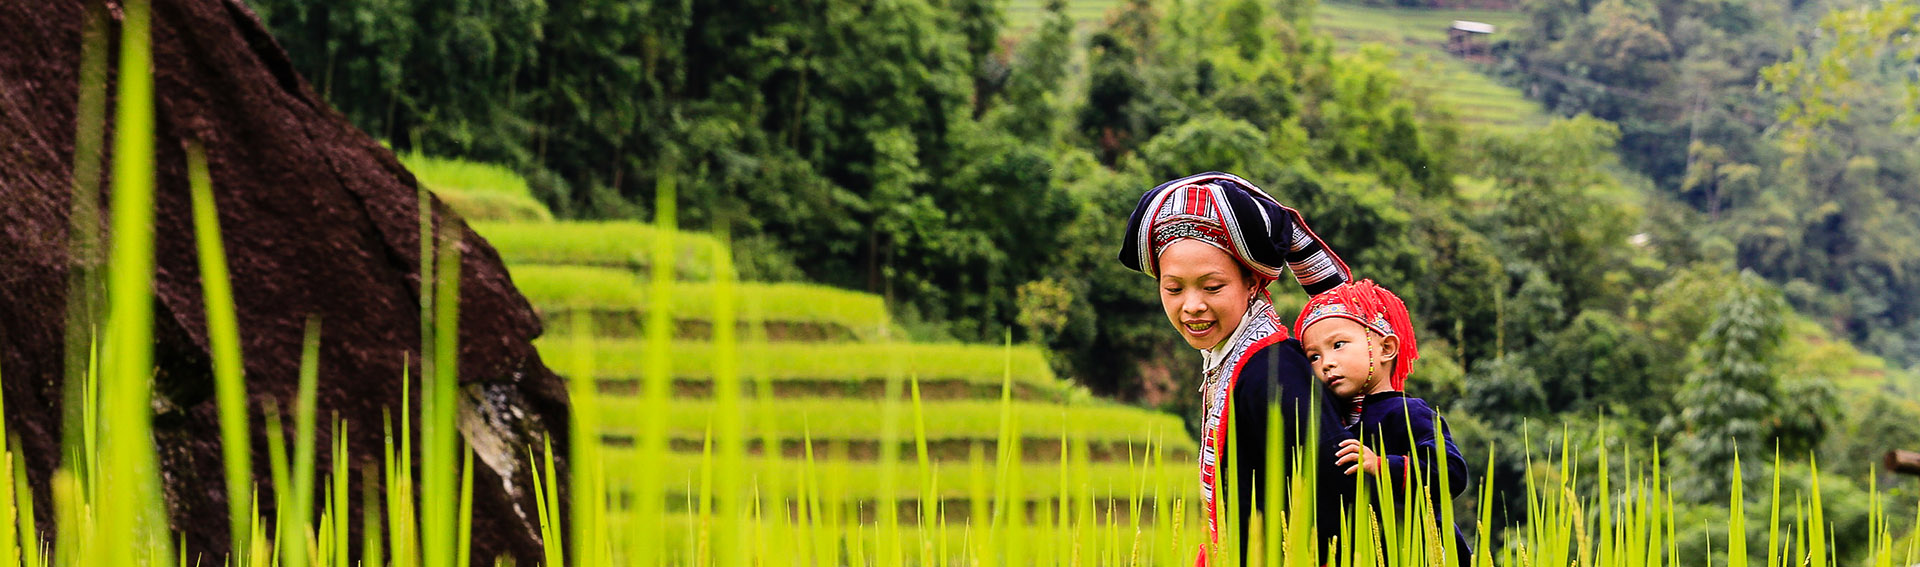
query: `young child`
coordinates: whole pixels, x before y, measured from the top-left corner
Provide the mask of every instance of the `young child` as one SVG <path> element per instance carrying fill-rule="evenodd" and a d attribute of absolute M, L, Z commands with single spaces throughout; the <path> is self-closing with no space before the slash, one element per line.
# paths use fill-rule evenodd
<path fill-rule="evenodd" d="M 1392 500 L 1397 508 L 1404 500 L 1399 490 L 1411 484 L 1409 477 L 1417 474 L 1428 485 L 1436 523 L 1441 521 L 1439 511 L 1471 483 L 1467 466 L 1443 420 L 1425 400 L 1404 395 L 1404 382 L 1419 354 L 1408 310 L 1399 297 L 1368 279 L 1342 284 L 1309 300 L 1295 324 L 1312 372 L 1326 386 L 1337 404 L 1350 410 L 1344 421 L 1357 440 L 1342 440 L 1336 459 L 1349 476 L 1364 468 L 1369 475 L 1388 475 L 1388 484 L 1397 488 Z M 1463 534 L 1455 526 L 1442 526 L 1453 531 L 1463 566 L 1472 555 Z M 1446 466 L 1451 496 L 1439 495 L 1439 466 Z M 1435 432 L 1446 433 L 1443 446 Z"/>

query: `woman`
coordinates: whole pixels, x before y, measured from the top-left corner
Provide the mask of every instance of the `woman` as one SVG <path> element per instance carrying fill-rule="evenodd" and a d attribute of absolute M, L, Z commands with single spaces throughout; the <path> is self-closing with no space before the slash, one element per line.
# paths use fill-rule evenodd
<path fill-rule="evenodd" d="M 1322 538 L 1334 536 L 1339 503 L 1352 489 L 1332 463 L 1340 441 L 1352 438 L 1338 420 L 1319 382 L 1314 379 L 1299 344 L 1275 315 L 1266 288 L 1284 272 L 1291 272 L 1309 294 L 1316 294 L 1350 280 L 1350 270 L 1306 225 L 1297 213 L 1246 181 L 1230 174 L 1211 172 L 1169 181 L 1145 193 L 1133 212 L 1119 258 L 1124 265 L 1156 279 L 1164 311 L 1177 332 L 1202 355 L 1203 422 L 1200 461 L 1203 508 L 1211 542 L 1220 540 L 1215 487 L 1225 485 L 1216 470 L 1236 471 L 1241 550 L 1246 549 L 1248 512 L 1264 506 L 1269 402 L 1277 402 L 1283 432 L 1279 471 L 1293 470 L 1288 460 L 1294 449 L 1318 448 L 1317 524 Z M 1227 447 L 1229 411 L 1233 414 L 1235 446 Z"/>

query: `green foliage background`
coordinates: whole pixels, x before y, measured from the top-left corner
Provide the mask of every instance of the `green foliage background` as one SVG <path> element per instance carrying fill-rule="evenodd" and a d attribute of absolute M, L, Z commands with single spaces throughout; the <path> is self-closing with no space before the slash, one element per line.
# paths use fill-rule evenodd
<path fill-rule="evenodd" d="M 762 0 L 726 3 L 625 0 L 477 0 L 462 2 L 260 0 L 253 3 L 305 75 L 354 123 L 406 150 L 506 164 L 528 177 L 530 194 L 564 218 L 646 219 L 658 179 L 675 179 L 683 224 L 731 233 L 747 280 L 806 280 L 879 293 L 916 339 L 997 342 L 1003 331 L 1050 348 L 1056 370 L 1101 393 L 1193 415 L 1191 358 L 1164 328 L 1151 286 L 1112 258 L 1137 195 L 1161 180 L 1206 170 L 1235 171 L 1297 208 L 1355 270 L 1405 296 L 1428 348 L 1408 390 L 1445 408 L 1470 457 L 1498 451 L 1494 482 L 1509 502 L 1495 511 L 1524 510 L 1522 429 L 1542 434 L 1569 423 L 1598 432 L 1565 441 L 1575 447 L 1664 448 L 1690 506 L 1724 501 L 1727 479 L 1683 472 L 1725 470 L 1737 442 L 1753 464 L 1775 444 L 1795 463 L 1820 454 L 1842 493 L 1855 494 L 1882 450 L 1920 447 L 1920 381 L 1908 366 L 1920 359 L 1920 189 L 1910 101 L 1897 95 L 1914 69 L 1909 51 L 1868 49 L 1844 40 L 1850 22 L 1820 15 L 1851 6 L 1846 0 L 1730 3 L 1705 0 L 1532 0 L 1483 70 L 1503 76 L 1559 118 L 1543 126 L 1483 127 L 1456 119 L 1460 110 L 1410 75 L 1402 51 L 1338 41 L 1314 27 L 1314 0 L 1125 0 L 1094 25 L 1076 25 L 1063 1 L 1050 0 L 1037 20 L 1011 26 L 997 0 Z M 1820 57 L 1872 62 L 1841 81 L 1821 74 Z M 1866 504 L 1839 498 L 1834 518 L 1864 518 Z M 1296 285 L 1277 284 L 1282 304 L 1302 302 Z"/>

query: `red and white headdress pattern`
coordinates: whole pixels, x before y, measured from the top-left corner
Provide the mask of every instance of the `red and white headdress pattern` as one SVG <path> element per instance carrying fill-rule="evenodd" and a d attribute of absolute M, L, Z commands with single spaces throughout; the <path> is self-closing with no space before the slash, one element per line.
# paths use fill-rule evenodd
<path fill-rule="evenodd" d="M 1313 297 L 1303 309 L 1294 326 L 1296 332 L 1304 334 L 1308 327 L 1325 319 L 1337 317 L 1354 321 L 1382 336 L 1395 336 L 1400 344 L 1390 380 L 1394 389 L 1403 389 L 1405 379 L 1411 372 L 1413 363 L 1418 357 L 1417 343 L 1407 307 L 1401 299 L 1390 291 L 1368 279 L 1343 284 Z"/>
<path fill-rule="evenodd" d="M 1170 180 L 1144 193 L 1129 220 L 1128 231 L 1118 258 L 1126 267 L 1157 277 L 1157 258 L 1169 245 L 1183 239 L 1197 240 L 1222 249 L 1265 284 L 1290 271 L 1310 294 L 1321 292 L 1350 278 L 1350 270 L 1305 223 L 1296 210 L 1282 205 L 1267 192 L 1239 177 L 1227 173 L 1211 172 Z"/>

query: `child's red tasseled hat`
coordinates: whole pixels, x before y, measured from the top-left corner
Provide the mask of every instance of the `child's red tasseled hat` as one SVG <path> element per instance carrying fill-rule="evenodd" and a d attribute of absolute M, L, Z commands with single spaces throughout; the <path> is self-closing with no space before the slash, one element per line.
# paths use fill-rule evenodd
<path fill-rule="evenodd" d="M 1397 361 L 1389 380 L 1396 390 L 1404 388 L 1404 382 L 1418 356 L 1417 344 L 1408 309 L 1399 297 L 1369 279 L 1345 283 L 1313 297 L 1303 309 L 1293 328 L 1296 333 L 1304 333 L 1309 326 L 1326 318 L 1339 317 L 1354 321 L 1383 336 L 1397 336 L 1399 343 Z"/>

